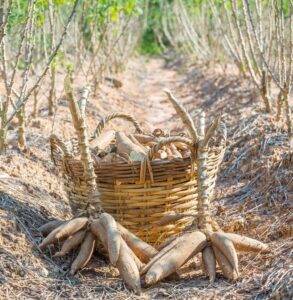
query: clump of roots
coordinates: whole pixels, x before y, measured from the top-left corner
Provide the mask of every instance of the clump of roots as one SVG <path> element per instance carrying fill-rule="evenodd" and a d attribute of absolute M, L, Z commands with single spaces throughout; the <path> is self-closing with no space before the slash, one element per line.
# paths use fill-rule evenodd
<path fill-rule="evenodd" d="M 202 268 L 204 273 L 208 276 L 211 283 L 215 281 L 216 275 L 216 264 L 217 262 L 224 276 L 229 280 L 234 281 L 239 277 L 239 273 L 237 251 L 252 252 L 268 252 L 268 246 L 260 241 L 233 233 L 225 233 L 221 231 L 210 232 L 195 230 L 183 234 L 176 238 L 172 238 L 164 244 L 159 253 L 152 258 L 142 269 L 141 274 L 145 275 L 145 282 L 150 285 L 155 283 L 167 277 L 178 270 L 183 264 L 196 255 L 201 252 L 202 258 Z"/>
<path fill-rule="evenodd" d="M 68 221 L 52 221 L 44 225 L 39 229 L 42 234 L 46 236 L 40 245 L 41 250 L 48 245 L 63 241 L 60 252 L 56 252 L 54 256 L 62 256 L 79 247 L 79 252 L 72 264 L 69 272 L 72 276 L 79 270 L 85 267 L 90 260 L 96 247 L 98 241 L 100 241 L 105 249 L 108 253 L 111 264 L 117 267 L 121 276 L 130 288 L 134 290 L 137 294 L 141 292 L 140 272 L 144 265 L 158 252 L 154 248 L 137 237 L 120 224 L 116 222 L 110 214 L 106 213 L 101 213 L 99 217 L 93 220 L 86 217 L 78 217 Z"/>

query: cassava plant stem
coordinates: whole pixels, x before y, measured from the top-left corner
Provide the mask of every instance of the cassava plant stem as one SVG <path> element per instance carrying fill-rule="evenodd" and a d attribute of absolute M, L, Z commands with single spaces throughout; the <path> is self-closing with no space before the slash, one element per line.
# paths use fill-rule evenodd
<path fill-rule="evenodd" d="M 85 180 L 87 185 L 88 191 L 88 200 L 82 206 L 79 202 L 77 208 L 84 211 L 87 207 L 89 212 L 92 216 L 95 214 L 99 214 L 102 210 L 99 199 L 99 195 L 96 186 L 96 177 L 94 169 L 93 161 L 91 155 L 89 144 L 89 140 L 86 128 L 85 118 L 84 114 L 85 102 L 88 97 L 90 92 L 90 88 L 86 86 L 81 93 L 81 104 L 82 109 L 80 110 L 79 106 L 73 95 L 72 78 L 68 74 L 64 81 L 64 87 L 69 105 L 73 121 L 74 127 L 77 133 L 78 137 L 81 156 L 81 159 L 84 169 Z M 73 213 L 76 208 L 77 207 L 73 207 Z"/>
<path fill-rule="evenodd" d="M 51 117 L 54 113 L 56 102 L 56 90 L 55 86 L 56 78 L 56 59 L 55 57 L 51 64 L 50 69 L 51 81 L 49 94 L 48 101 L 48 113 Z M 50 41 L 51 51 L 53 51 L 55 47 L 55 20 L 54 15 L 55 17 L 53 4 L 51 0 L 48 0 L 48 13 L 49 17 L 50 33 Z"/>
<path fill-rule="evenodd" d="M 23 106 L 19 111 L 17 115 L 18 121 L 18 145 L 20 149 L 25 149 L 26 147 L 25 129 L 26 122 L 25 113 L 25 106 Z"/>
<path fill-rule="evenodd" d="M 38 98 L 39 94 L 39 90 L 41 89 L 38 88 L 36 89 L 35 90 L 33 94 L 34 94 L 34 100 L 33 111 L 32 115 L 35 119 L 38 116 L 39 104 Z"/>
<path fill-rule="evenodd" d="M 209 195 L 207 191 L 208 187 L 207 180 L 208 176 L 207 169 L 207 164 L 208 150 L 207 145 L 204 144 L 205 132 L 205 113 L 201 112 L 199 116 L 198 125 L 198 138 L 199 136 L 197 155 L 197 161 L 198 183 L 198 203 L 199 225 L 199 229 L 204 231 L 211 232 L 212 230 L 211 225 L 210 210 Z"/>
<path fill-rule="evenodd" d="M 40 76 L 38 77 L 33 85 L 28 91 L 19 105 L 16 110 L 14 110 L 5 123 L 5 125 L 8 125 L 12 120 L 20 109 L 27 101 L 36 88 L 39 87 L 40 83 L 47 73 L 53 60 L 56 56 L 67 34 L 69 26 L 74 15 L 76 11 L 78 4 L 80 0 L 75 0 L 72 10 L 66 24 L 65 24 L 63 32 L 61 36 L 57 45 L 54 50 L 51 54 L 47 63 Z"/>

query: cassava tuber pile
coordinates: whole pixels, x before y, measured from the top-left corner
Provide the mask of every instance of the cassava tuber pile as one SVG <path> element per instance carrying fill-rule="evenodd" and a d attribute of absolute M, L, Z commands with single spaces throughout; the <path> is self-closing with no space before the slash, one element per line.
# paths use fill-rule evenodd
<path fill-rule="evenodd" d="M 264 253 L 268 251 L 268 246 L 254 239 L 236 234 L 219 232 L 213 232 L 209 233 L 198 230 L 193 231 L 184 233 L 180 236 L 176 238 L 170 239 L 169 243 L 164 243 L 164 246 L 157 255 L 154 256 L 142 269 L 141 274 L 145 275 L 145 282 L 148 284 L 153 284 L 167 277 L 180 268 L 183 264 L 196 255 L 201 252 L 202 256 L 202 265 L 203 273 L 209 277 L 211 284 L 216 279 L 216 262 L 217 262 L 224 276 L 228 279 L 233 281 L 239 277 L 238 260 L 236 250 L 241 251 L 260 252 Z"/>
<path fill-rule="evenodd" d="M 216 279 L 216 262 L 225 276 L 228 280 L 237 280 L 239 273 L 237 251 L 267 252 L 268 247 L 259 241 L 235 234 L 222 232 L 210 214 L 209 196 L 207 180 L 207 147 L 210 140 L 214 135 L 219 125 L 219 117 L 207 130 L 204 125 L 204 116 L 199 117 L 198 129 L 184 108 L 170 92 L 166 91 L 169 99 L 188 130 L 190 136 L 188 145 L 178 142 L 163 143 L 166 135 L 161 129 L 157 129 L 151 134 L 146 134 L 141 132 L 132 134 L 113 130 L 104 131 L 89 142 L 84 119 L 84 111 L 81 111 L 73 96 L 70 81 L 65 81 L 65 89 L 74 124 L 79 140 L 81 159 L 84 165 L 85 177 L 89 187 L 89 209 L 71 220 L 67 221 L 53 221 L 40 227 L 40 231 L 45 237 L 40 246 L 41 250 L 51 244 L 62 243 L 61 249 L 53 256 L 62 256 L 79 247 L 79 252 L 71 266 L 70 272 L 71 276 L 87 265 L 96 249 L 102 248 L 108 252 L 110 263 L 118 268 L 120 275 L 131 289 L 140 294 L 142 275 L 146 284 L 153 284 L 169 276 L 177 270 L 191 258 L 200 253 L 202 254 L 202 270 L 209 277 L 211 283 Z M 197 209 L 198 213 L 189 229 L 177 236 L 172 236 L 161 244 L 157 249 L 140 239 L 114 220 L 112 216 L 104 211 L 99 202 L 92 208 L 92 200 L 96 186 L 93 164 L 93 158 L 96 164 L 120 163 L 127 163 L 135 161 L 143 161 L 159 142 L 161 143 L 158 151 L 152 151 L 151 160 L 169 160 L 190 158 L 192 154 L 197 160 L 198 200 Z M 187 216 L 179 213 L 161 218 L 161 224 L 167 224 Z M 86 99 L 89 91 L 85 89 L 81 96 L 81 101 Z"/>
<path fill-rule="evenodd" d="M 56 221 L 52 221 L 39 228 L 40 232 L 46 237 L 39 246 L 42 249 L 51 244 L 63 242 L 60 252 L 56 252 L 54 256 L 62 256 L 79 247 L 79 251 L 77 256 L 73 262 L 69 274 L 74 275 L 80 269 L 86 266 L 93 254 L 95 248 L 99 245 L 99 240 L 109 254 L 109 259 L 112 265 L 116 266 L 119 270 L 122 277 L 129 286 L 138 293 L 141 289 L 139 273 L 145 263 L 149 261 L 153 256 L 157 254 L 157 250 L 134 235 L 120 224 L 116 222 L 112 216 L 106 213 L 101 213 L 98 219 L 93 220 L 85 217 L 75 218 L 66 222 Z"/>
<path fill-rule="evenodd" d="M 135 161 L 142 161 L 149 150 L 166 136 L 155 136 L 152 134 L 126 134 L 120 131 L 115 133 L 113 130 L 109 130 L 102 133 L 101 135 L 91 142 L 90 146 L 93 146 L 92 152 L 95 154 L 96 163 L 126 162 Z M 180 142 L 176 142 L 166 146 L 163 146 L 155 155 L 153 160 L 169 160 L 186 158 L 190 157 L 190 151 L 186 145 Z M 103 144 L 103 147 L 98 146 Z"/>

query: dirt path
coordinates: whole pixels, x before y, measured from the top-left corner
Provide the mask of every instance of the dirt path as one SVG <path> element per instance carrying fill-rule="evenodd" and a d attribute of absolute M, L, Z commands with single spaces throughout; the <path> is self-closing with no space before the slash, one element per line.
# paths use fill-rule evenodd
<path fill-rule="evenodd" d="M 172 90 L 176 90 L 176 86 L 183 80 L 183 76 L 174 70 L 166 67 L 163 59 L 153 59 L 146 61 L 141 61 L 135 68 L 140 67 L 135 70 L 136 76 L 130 78 L 126 77 L 126 85 L 124 90 L 127 90 L 128 96 L 136 100 L 141 110 L 141 118 L 153 129 L 157 127 L 166 127 L 166 122 L 174 114 L 174 110 L 170 103 L 167 101 L 165 93 L 163 91 L 166 87 Z M 133 75 L 132 71 L 129 76 Z"/>

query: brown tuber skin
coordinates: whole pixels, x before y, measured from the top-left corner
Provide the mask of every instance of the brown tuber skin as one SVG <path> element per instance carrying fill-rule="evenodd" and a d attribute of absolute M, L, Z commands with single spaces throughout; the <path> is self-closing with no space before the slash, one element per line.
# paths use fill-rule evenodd
<path fill-rule="evenodd" d="M 212 248 L 213 247 L 207 246 L 202 252 L 202 259 L 204 267 L 204 269 L 209 278 L 210 283 L 212 283 L 215 281 L 216 275 L 216 260 L 214 252 Z"/>
<path fill-rule="evenodd" d="M 232 281 L 235 281 L 238 277 L 238 275 L 233 267 L 225 255 L 215 246 L 213 246 L 214 254 L 215 252 L 216 259 L 223 273 L 226 278 Z"/>
<path fill-rule="evenodd" d="M 135 144 L 140 147 L 143 152 L 146 152 L 147 150 L 144 145 L 143 145 L 134 137 L 135 136 L 131 134 L 127 136 L 129 137 L 129 139 Z"/>
<path fill-rule="evenodd" d="M 225 234 L 218 232 L 216 232 L 211 235 L 211 240 L 213 245 L 215 245 L 228 260 L 236 274 L 238 274 L 239 270 L 238 269 L 238 259 L 236 251 L 232 242 L 225 235 Z"/>
<path fill-rule="evenodd" d="M 129 247 L 142 262 L 146 263 L 159 252 L 153 247 L 136 236 L 124 227 L 121 224 L 117 223 L 119 232 L 121 233 L 121 235 Z"/>
<path fill-rule="evenodd" d="M 56 220 L 52 220 L 54 221 L 51 221 L 43 225 L 38 229 L 41 233 L 42 235 L 46 237 L 47 235 L 55 229 L 62 225 L 66 223 L 66 221 Z"/>
<path fill-rule="evenodd" d="M 116 265 L 119 271 L 121 276 L 125 281 L 136 293 L 140 294 L 141 290 L 140 278 L 139 273 L 139 269 L 143 267 L 139 260 L 127 245 L 120 235 L 120 241 L 119 256 Z M 102 224 L 101 220 L 96 220 L 91 223 L 91 229 L 94 234 L 100 239 L 104 247 L 107 249 L 108 245 L 107 236 L 106 230 Z"/>
<path fill-rule="evenodd" d="M 250 252 L 260 252 L 267 253 L 269 252 L 268 245 L 265 244 L 257 240 L 251 238 L 236 234 L 232 233 L 225 233 L 224 235 L 229 239 L 230 239 L 235 247 L 235 249 L 239 251 Z"/>
<path fill-rule="evenodd" d="M 86 226 L 88 222 L 88 218 L 84 217 L 80 218 L 76 218 L 71 220 L 66 223 L 56 235 L 57 240 L 58 239 L 65 238 L 73 234 L 82 229 Z"/>
<path fill-rule="evenodd" d="M 232 233 L 216 232 L 212 233 L 206 230 L 206 234 L 211 238 L 211 246 L 207 246 L 202 250 L 202 266 L 203 270 L 209 277 L 210 283 L 214 283 L 216 276 L 216 262 L 218 263 L 225 277 L 233 282 L 239 277 L 238 264 L 238 259 L 236 249 L 240 251 L 268 252 L 268 246 L 256 240 Z M 141 274 L 147 273 L 145 278 L 146 284 L 153 284 L 160 280 L 165 278 L 176 271 L 181 266 L 190 258 L 198 252 L 198 249 L 188 256 L 187 254 L 192 246 L 188 237 L 192 233 L 187 233 L 177 237 L 175 236 L 171 237 L 159 247 L 160 252 L 155 255 L 141 270 Z M 196 232 L 206 236 L 199 231 Z"/>
<path fill-rule="evenodd" d="M 55 253 L 55 257 L 63 256 L 65 255 L 78 246 L 82 243 L 86 234 L 86 230 L 82 230 L 75 233 L 75 234 L 71 236 L 64 242 L 60 251 Z"/>
<path fill-rule="evenodd" d="M 89 231 L 88 231 L 82 244 L 79 252 L 78 255 L 73 262 L 71 266 L 70 275 L 74 275 L 78 270 L 86 266 L 90 259 L 91 259 L 95 246 L 95 237 L 93 233 Z"/>
<path fill-rule="evenodd" d="M 181 238 L 177 240 L 175 244 L 172 243 L 168 246 L 172 245 L 174 246 L 168 251 L 153 264 L 148 271 L 146 275 L 145 280 L 147 284 L 153 284 L 169 276 L 179 268 L 194 255 L 203 250 L 206 245 L 206 236 L 202 233 L 198 231 L 193 232 L 184 234 Z"/>
<path fill-rule="evenodd" d="M 93 139 L 90 143 L 90 148 L 95 149 L 96 149 L 99 151 L 105 150 L 110 144 L 115 137 L 115 132 L 114 130 L 110 130 L 108 131 L 102 132 L 98 137 Z"/>
<path fill-rule="evenodd" d="M 115 266 L 117 262 L 119 256 L 120 248 L 121 237 L 117 227 L 117 224 L 113 217 L 110 214 L 104 213 L 100 215 L 100 222 L 104 228 L 106 232 L 107 240 L 107 248 L 109 253 L 109 257 L 112 264 Z"/>
<path fill-rule="evenodd" d="M 142 269 L 144 265 L 135 254 L 129 247 L 125 241 L 121 238 L 121 244 L 125 244 L 124 245 L 123 247 L 126 247 L 128 252 L 130 253 L 135 262 L 139 271 L 140 270 Z"/>
<path fill-rule="evenodd" d="M 62 225 L 58 227 L 53 230 L 42 242 L 42 243 L 38 246 L 42 249 L 47 246 L 51 244 L 55 243 L 59 240 L 56 236 L 58 232 L 62 229 L 64 225 Z"/>
<path fill-rule="evenodd" d="M 121 276 L 125 281 L 137 294 L 141 294 L 141 287 L 139 271 L 136 263 L 125 243 L 122 243 L 121 246 L 119 257 L 117 263 L 117 267 L 119 271 Z"/>
<path fill-rule="evenodd" d="M 146 153 L 146 149 L 144 152 L 143 149 L 141 147 L 135 144 L 122 132 L 116 132 L 116 139 L 117 153 L 122 156 L 126 154 L 128 156 L 131 158 L 136 158 L 133 160 L 142 160 L 144 157 Z"/>
<path fill-rule="evenodd" d="M 164 242 L 160 244 L 157 248 L 159 251 L 163 249 L 171 243 L 177 238 L 176 235 L 175 236 L 171 236 L 164 241 Z"/>
<path fill-rule="evenodd" d="M 99 239 L 102 243 L 105 249 L 108 250 L 107 239 L 106 231 L 102 225 L 100 221 L 101 220 L 94 220 L 91 224 L 90 229 L 91 227 L 91 230 Z"/>

